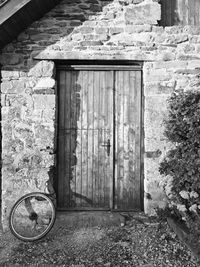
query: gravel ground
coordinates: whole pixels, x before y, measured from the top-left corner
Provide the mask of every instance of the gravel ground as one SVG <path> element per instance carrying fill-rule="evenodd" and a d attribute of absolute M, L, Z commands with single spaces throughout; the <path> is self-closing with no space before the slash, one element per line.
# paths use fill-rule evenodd
<path fill-rule="evenodd" d="M 21 242 L 16 239 L 8 232 L 4 234 L 1 233 L 0 252 L 0 266 L 58 266 L 81 267 L 92 267 L 96 266 L 115 267 L 119 266 L 152 267 L 179 267 L 196 267 L 200 266 L 196 263 L 195 258 L 191 255 L 190 251 L 178 241 L 176 235 L 168 228 L 167 224 L 162 224 L 162 228 L 158 228 L 158 223 L 154 223 L 148 224 L 131 222 L 123 227 L 116 226 L 107 228 L 103 227 L 94 227 L 74 229 L 70 229 L 60 224 L 56 223 L 52 231 L 46 237 L 39 241 L 33 243 Z"/>

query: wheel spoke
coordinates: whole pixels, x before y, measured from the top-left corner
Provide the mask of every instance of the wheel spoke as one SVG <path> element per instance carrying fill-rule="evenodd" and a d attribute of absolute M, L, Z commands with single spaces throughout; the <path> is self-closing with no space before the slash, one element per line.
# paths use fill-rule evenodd
<path fill-rule="evenodd" d="M 9 220 L 10 228 L 13 234 L 18 238 L 25 241 L 31 241 L 40 239 L 48 233 L 52 227 L 54 223 L 55 219 L 55 209 L 51 199 L 44 194 L 40 193 L 31 193 L 26 195 L 17 201 L 13 207 L 11 211 Z"/>

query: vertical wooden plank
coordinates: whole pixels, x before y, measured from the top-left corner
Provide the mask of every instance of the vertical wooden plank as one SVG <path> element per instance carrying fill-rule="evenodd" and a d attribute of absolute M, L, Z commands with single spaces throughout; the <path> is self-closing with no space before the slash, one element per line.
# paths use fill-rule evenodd
<path fill-rule="evenodd" d="M 167 21 L 168 19 L 167 25 L 172 26 L 172 0 L 168 0 L 167 2 L 168 6 L 167 7 L 168 12 Z"/>
<path fill-rule="evenodd" d="M 95 154 L 94 162 L 94 166 L 96 175 L 94 175 L 93 180 L 93 196 L 94 206 L 97 207 L 99 206 L 99 195 L 98 188 L 100 176 L 102 175 L 100 171 L 100 164 L 98 164 L 102 161 L 100 159 L 101 155 L 100 153 L 101 149 L 100 145 L 101 131 L 100 122 L 101 124 L 101 99 L 100 80 L 100 72 L 96 71 L 94 71 L 94 128 L 97 129 L 97 132 L 95 132 L 94 141 L 94 156 Z"/>
<path fill-rule="evenodd" d="M 140 152 L 141 146 L 140 142 L 141 126 L 141 72 L 125 71 L 116 71 L 116 142 L 116 190 L 116 209 L 140 209 L 140 181 L 141 177 L 140 172 Z"/>
<path fill-rule="evenodd" d="M 141 72 L 136 70 L 135 74 L 135 78 L 137 78 L 132 82 L 134 83 L 135 97 L 136 98 L 135 103 L 135 108 L 137 113 L 136 120 L 135 125 L 136 123 L 135 134 L 135 172 L 134 195 L 135 207 L 139 209 L 140 207 L 141 209 L 141 192 L 142 188 L 141 187 L 141 178 L 142 180 L 141 173 L 141 110 L 141 97 L 142 99 L 141 91 L 142 93 L 141 84 Z"/>
<path fill-rule="evenodd" d="M 59 106 L 59 129 L 64 129 L 65 125 L 65 108 L 63 98 L 64 100 L 65 94 L 65 75 L 66 75 L 65 71 L 60 71 L 59 74 L 58 82 L 59 92 L 59 104 L 58 102 Z"/>
<path fill-rule="evenodd" d="M 182 0 L 184 1 L 179 0 L 180 5 L 179 3 L 180 9 L 181 11 L 182 9 L 182 25 L 186 25 L 187 23 L 186 15 L 187 16 L 188 15 L 188 11 L 187 0 Z"/>
<path fill-rule="evenodd" d="M 80 207 L 81 205 L 81 199 L 82 198 L 78 197 L 82 195 L 82 121 L 83 111 L 82 113 L 83 107 L 83 89 L 82 85 L 83 79 L 83 75 L 82 71 L 80 71 L 78 72 L 77 81 L 77 108 L 76 106 L 77 112 L 77 139 L 75 157 L 76 155 L 76 190 L 74 196 L 75 203 L 74 203 L 76 207 Z"/>
<path fill-rule="evenodd" d="M 118 199 L 120 186 L 119 181 L 119 171 L 118 156 L 119 150 L 118 143 L 119 145 L 118 138 L 118 134 L 119 128 L 118 130 L 119 118 L 119 86 L 118 82 L 119 78 L 119 72 L 116 72 L 115 70 L 115 87 L 114 85 L 115 91 L 115 128 L 115 173 L 114 177 L 115 181 L 114 183 L 115 187 L 114 189 L 115 193 L 114 198 L 114 208 L 117 209 L 118 207 Z"/>
<path fill-rule="evenodd" d="M 98 207 L 98 197 L 97 184 L 99 176 L 99 129 L 97 129 L 93 131 L 93 170 L 92 187 L 92 197 L 93 205 L 94 207 Z M 99 98 L 95 97 L 94 99 L 94 101 Z M 96 107 L 99 107 L 94 105 L 94 109 Z M 95 86 L 94 88 L 94 93 L 95 91 Z"/>
<path fill-rule="evenodd" d="M 76 194 L 82 197 L 78 204 L 77 199 L 75 204 L 84 207 L 93 205 L 93 207 L 109 207 L 110 201 L 110 187 L 112 180 L 113 156 L 111 152 L 109 156 L 107 156 L 107 147 L 101 146 L 107 144 L 108 139 L 113 142 L 111 135 L 112 135 L 113 116 L 113 96 L 112 98 L 113 90 L 113 83 L 112 72 L 94 71 L 81 71 L 82 75 L 81 84 L 82 89 L 81 106 L 81 119 L 82 121 L 81 126 L 82 138 L 77 137 L 77 141 L 81 143 L 81 156 L 77 154 L 80 153 L 80 144 L 78 150 L 76 150 L 77 164 L 76 168 L 79 173 L 81 168 L 82 176 L 81 180 L 82 188 L 76 184 Z M 76 180 L 79 180 L 77 172 L 76 174 Z M 80 165 L 80 157 L 82 159 Z"/>
<path fill-rule="evenodd" d="M 111 203 L 112 192 L 113 182 L 113 92 L 114 82 L 113 71 L 102 71 L 100 77 L 101 85 L 100 89 L 101 91 L 101 87 L 105 87 L 104 108 L 103 112 L 104 124 L 103 134 L 104 140 L 103 140 L 105 145 L 107 145 L 103 147 L 103 151 L 104 158 L 102 162 L 103 168 L 103 174 L 102 180 L 100 183 L 101 200 L 100 201 L 101 205 L 103 205 L 107 207 L 109 207 Z M 107 146 L 110 142 L 110 147 L 108 148 Z"/>
<path fill-rule="evenodd" d="M 94 139 L 94 91 L 93 93 L 94 87 L 94 80 L 93 75 L 94 77 L 94 71 L 88 71 L 88 158 L 87 156 L 88 164 L 88 168 L 87 191 L 87 196 L 92 202 L 93 200 L 93 164 L 94 158 L 93 149 L 94 143 L 93 145 Z"/>
<path fill-rule="evenodd" d="M 78 129 L 77 120 L 77 113 L 79 102 L 79 93 L 78 91 L 79 89 L 77 85 L 77 77 L 78 72 L 74 71 L 71 71 L 71 92 L 70 96 L 71 100 L 70 109 L 71 109 L 70 116 L 70 133 L 71 131 L 70 138 L 70 175 L 70 207 L 73 207 L 75 201 L 74 196 L 74 192 L 76 192 L 76 156 L 77 136 L 77 127 Z"/>
<path fill-rule="evenodd" d="M 131 203 L 133 198 L 132 196 L 133 194 L 132 189 L 133 191 L 133 186 L 130 182 L 131 178 L 129 170 L 129 164 L 130 160 L 129 155 L 129 144 L 130 146 L 129 139 L 129 132 L 130 128 L 129 115 L 129 111 L 130 107 L 129 103 L 131 95 L 131 93 L 134 93 L 134 90 L 130 90 L 130 83 L 129 78 L 130 71 L 123 71 L 124 86 L 123 99 L 124 105 L 124 109 L 123 128 L 124 128 L 123 133 L 123 144 L 124 154 L 123 159 L 124 157 L 124 164 L 123 162 L 124 168 L 124 175 L 123 190 L 123 194 L 124 204 L 127 208 L 127 209 L 131 208 Z"/>
<path fill-rule="evenodd" d="M 173 2 L 177 0 L 161 0 L 161 23 L 160 21 L 161 26 L 172 26 L 172 21 L 173 9 L 172 11 Z"/>
<path fill-rule="evenodd" d="M 69 112 L 66 108 L 65 102 L 68 101 L 68 106 L 69 104 L 69 98 L 70 92 L 69 94 L 69 89 L 71 85 L 71 79 L 69 72 L 66 72 L 65 75 L 65 84 L 64 103 L 64 139 L 65 137 L 64 144 L 64 149 L 63 147 L 64 153 L 63 157 L 64 161 L 64 165 L 65 169 L 64 168 L 63 183 L 63 189 L 62 187 L 63 193 L 63 203 L 65 207 L 68 206 L 69 206 L 69 170 L 70 168 L 69 163 L 70 151 L 69 153 L 70 145 L 70 131 L 67 124 L 68 123 L 69 119 Z M 67 119 L 67 123 L 66 122 Z"/>
<path fill-rule="evenodd" d="M 161 0 L 161 24 L 162 26 L 167 25 L 166 20 L 166 13 L 167 15 L 166 8 L 166 1 L 165 0 Z"/>
<path fill-rule="evenodd" d="M 59 179 L 58 188 L 58 206 L 62 206 L 63 202 L 63 186 L 64 168 L 65 164 L 64 163 L 64 140 L 65 142 L 64 134 L 64 130 L 63 132 L 64 126 L 64 105 L 62 100 L 63 100 L 65 92 L 65 73 L 64 71 L 60 71 L 58 77 L 59 96 L 58 101 L 59 109 L 58 124 L 59 128 L 58 133 L 59 133 L 58 138 L 58 152 L 59 150 L 58 157 L 58 175 Z"/>
<path fill-rule="evenodd" d="M 193 0 L 189 0 L 188 3 L 188 24 L 190 25 L 194 25 L 195 8 L 195 1 Z"/>
<path fill-rule="evenodd" d="M 135 86 L 136 78 L 136 73 L 135 71 L 131 71 L 130 70 L 128 79 L 129 83 L 129 106 L 128 110 L 129 114 L 128 124 L 129 124 L 128 134 L 128 138 L 129 162 L 128 173 L 129 171 L 129 195 L 128 200 L 127 207 L 131 209 L 133 207 L 138 207 L 136 203 L 137 203 L 138 198 L 140 201 L 140 191 L 137 186 L 140 186 L 140 175 L 137 174 L 135 165 L 137 164 L 136 161 L 139 160 L 137 157 L 135 149 L 136 147 L 136 137 L 137 127 L 139 127 L 140 121 L 137 121 L 138 108 L 135 102 L 136 102 L 137 96 L 137 91 L 141 89 Z M 140 145 L 138 144 L 139 145 L 139 149 L 140 149 Z"/>
<path fill-rule="evenodd" d="M 197 26 L 199 25 L 198 20 L 199 13 L 198 15 L 199 7 L 198 2 L 195 0 L 194 1 L 194 24 L 192 25 Z"/>
<path fill-rule="evenodd" d="M 116 111 L 116 122 L 115 120 L 116 134 L 115 138 L 116 146 L 116 153 L 115 172 L 116 170 L 115 179 L 115 209 L 118 209 L 121 202 L 122 204 L 123 200 L 123 196 L 122 198 L 123 192 L 123 170 L 124 172 L 123 165 L 123 115 L 124 111 L 123 98 L 123 72 L 121 71 L 116 71 L 115 74 L 115 82 L 116 108 L 115 113 Z"/>
<path fill-rule="evenodd" d="M 70 189 L 71 169 L 71 98 L 72 78 L 72 73 L 68 70 L 65 74 L 65 84 L 64 105 L 64 121 L 65 135 L 64 150 L 65 170 L 64 176 L 63 179 L 64 183 L 63 184 L 63 196 L 64 206 L 68 207 L 69 205 L 70 207 Z"/>
<path fill-rule="evenodd" d="M 88 107 L 88 78 L 89 74 L 87 73 L 90 71 L 82 71 L 83 78 L 82 81 L 82 88 L 83 92 L 82 105 L 83 103 L 82 110 L 82 156 L 82 176 L 81 180 L 82 186 L 82 196 L 87 196 L 88 190 L 87 185 L 88 187 L 88 133 L 89 135 L 88 126 L 88 112 L 89 114 Z M 86 204 L 85 200 L 82 197 L 81 201 L 81 206 L 85 206 Z"/>
<path fill-rule="evenodd" d="M 184 25 L 189 25 L 189 18 L 190 20 L 189 15 L 189 1 L 191 0 L 185 0 L 185 12 L 184 21 Z M 183 2 L 182 5 L 183 7 Z"/>
<path fill-rule="evenodd" d="M 200 1 L 198 0 L 161 0 L 161 23 L 160 21 L 161 26 L 166 26 L 181 25 L 185 26 L 186 25 L 190 25 L 199 26 L 200 24 L 200 19 L 199 15 L 200 11 Z"/>
<path fill-rule="evenodd" d="M 184 10 L 184 5 L 183 8 L 181 8 L 182 2 L 182 1 L 186 1 L 184 0 L 177 0 L 177 11 L 178 23 L 179 25 L 183 25 Z"/>
<path fill-rule="evenodd" d="M 66 101 L 70 107 L 70 92 L 71 84 L 70 73 L 68 72 L 61 71 L 60 73 L 59 82 L 59 86 L 60 90 L 59 95 L 59 104 L 60 108 L 59 117 L 59 134 L 58 139 L 59 137 L 58 144 L 59 149 L 58 162 L 59 162 L 58 166 L 58 170 L 59 176 L 61 180 L 58 187 L 59 192 L 61 192 L 60 197 L 60 201 L 58 202 L 65 206 L 69 206 L 70 204 L 70 188 L 71 166 L 71 155 L 70 151 L 71 141 L 70 143 L 71 138 L 71 134 L 70 130 L 66 125 L 66 118 L 70 117 L 69 116 L 69 113 L 66 108 Z"/>
<path fill-rule="evenodd" d="M 200 2 L 198 0 L 194 0 L 194 26 L 199 26 L 200 24 L 200 19 L 199 15 L 200 11 Z"/>
<path fill-rule="evenodd" d="M 74 203 L 74 207 L 80 207 L 81 205 L 81 199 L 82 198 L 78 197 L 82 195 L 82 130 L 77 129 L 77 137 L 76 154 L 76 167 L 75 172 L 76 170 L 76 178 L 75 189 L 73 197 Z"/>
<path fill-rule="evenodd" d="M 108 140 L 109 138 L 110 144 L 110 153 L 107 157 L 107 166 L 104 187 L 104 199 L 105 205 L 111 208 L 113 208 L 113 197 L 114 191 L 113 193 L 114 177 L 113 169 L 114 167 L 114 117 L 115 119 L 114 110 L 114 105 L 115 107 L 114 100 L 114 71 L 108 71 L 107 70 L 106 75 L 107 94 L 106 97 L 108 102 L 107 107 L 107 115 L 106 113 L 107 122 L 106 129 L 108 134 L 107 139 Z"/>
<path fill-rule="evenodd" d="M 105 132 L 106 128 L 106 119 L 107 121 L 106 114 L 106 106 L 110 104 L 110 103 L 106 102 L 109 100 L 106 97 L 106 93 L 107 89 L 106 87 L 107 85 L 105 80 L 106 78 L 105 73 L 106 75 L 105 71 L 100 71 L 99 76 L 99 81 L 100 101 L 100 128 L 102 131 L 101 141 L 100 146 L 100 150 L 99 167 L 100 175 L 98 181 L 98 189 L 99 203 L 102 203 L 104 200 L 104 195 L 103 186 L 105 181 L 106 169 L 106 161 L 107 157 L 106 153 L 107 147 L 106 148 L 107 142 L 107 137 Z"/>

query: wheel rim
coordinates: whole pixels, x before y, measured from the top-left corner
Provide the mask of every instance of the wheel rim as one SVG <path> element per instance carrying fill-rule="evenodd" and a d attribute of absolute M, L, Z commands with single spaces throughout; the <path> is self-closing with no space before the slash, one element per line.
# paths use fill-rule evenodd
<path fill-rule="evenodd" d="M 50 199 L 46 196 L 42 194 L 29 194 L 20 200 L 14 207 L 11 214 L 10 223 L 11 229 L 15 235 L 19 238 L 23 240 L 36 240 L 42 237 L 50 230 L 52 226 L 54 221 L 55 213 L 53 204 Z"/>

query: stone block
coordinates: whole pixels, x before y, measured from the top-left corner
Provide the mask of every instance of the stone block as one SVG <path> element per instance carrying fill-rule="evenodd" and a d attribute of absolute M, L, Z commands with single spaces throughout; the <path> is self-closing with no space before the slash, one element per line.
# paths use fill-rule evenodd
<path fill-rule="evenodd" d="M 46 78 L 40 79 L 36 85 L 33 89 L 35 90 L 44 89 L 54 88 L 55 86 L 55 80 L 52 78 L 48 77 Z"/>
<path fill-rule="evenodd" d="M 72 34 L 72 40 L 75 41 L 82 41 L 83 39 L 83 34 L 81 33 L 75 33 L 77 34 Z"/>
<path fill-rule="evenodd" d="M 32 97 L 34 105 L 34 108 L 39 110 L 40 109 L 44 109 L 42 110 L 49 109 L 54 110 L 55 106 L 55 96 L 53 95 L 33 95 Z"/>
<path fill-rule="evenodd" d="M 164 126 L 163 121 L 165 117 L 167 114 L 167 101 L 168 96 L 162 96 L 151 96 L 145 97 L 145 101 L 144 106 L 145 104 L 144 119 L 144 128 L 145 138 L 149 139 L 154 138 L 158 139 L 156 140 L 161 140 L 165 139 L 163 134 L 164 132 Z"/>
<path fill-rule="evenodd" d="M 144 95 L 147 96 L 165 95 L 170 95 L 174 90 L 176 86 L 176 82 L 173 78 L 172 80 L 160 82 L 149 82 L 144 84 Z"/>
<path fill-rule="evenodd" d="M 163 155 L 165 155 L 166 151 L 169 146 L 169 142 L 167 140 L 164 136 L 156 136 L 158 137 L 145 138 L 144 143 L 145 152 L 145 156 L 146 158 L 150 158 L 152 152 L 152 158 L 156 158 L 157 157 L 153 157 L 153 153 L 157 153 L 155 154 L 158 155 L 159 162 Z M 151 152 L 150 153 L 150 154 L 147 153 Z"/>
<path fill-rule="evenodd" d="M 102 7 L 100 5 L 96 4 L 91 4 L 89 10 L 93 11 L 94 12 L 98 12 L 102 11 Z"/>
<path fill-rule="evenodd" d="M 188 66 L 188 62 L 186 61 L 182 61 L 174 60 L 176 61 L 172 60 L 174 61 L 158 61 L 153 64 L 153 67 L 156 69 L 169 69 L 167 70 L 175 69 L 186 68 Z"/>
<path fill-rule="evenodd" d="M 110 35 L 118 34 L 124 32 L 124 28 L 118 27 L 111 27 L 109 30 Z"/>
<path fill-rule="evenodd" d="M 2 70 L 1 73 L 3 79 L 6 79 L 4 78 L 9 79 L 15 79 L 20 77 L 20 71 L 14 71 L 16 70 L 10 71 L 6 70 Z"/>
<path fill-rule="evenodd" d="M 75 32 L 79 33 L 79 32 L 83 34 L 90 34 L 94 32 L 94 28 L 92 27 L 80 26 L 82 27 L 80 27 L 74 30 L 76 31 L 73 32 L 77 33 Z"/>
<path fill-rule="evenodd" d="M 127 25 L 125 28 L 125 32 L 130 33 L 128 34 L 134 33 L 147 32 L 151 32 L 152 28 L 152 26 L 147 24 L 145 25 L 133 25 L 135 26 L 131 25 Z"/>
<path fill-rule="evenodd" d="M 52 109 L 47 109 L 41 108 L 43 109 L 34 109 L 31 113 L 27 113 L 25 117 L 28 120 L 33 123 L 39 123 L 48 124 L 52 122 L 53 121 L 55 121 L 55 111 Z"/>
<path fill-rule="evenodd" d="M 145 202 L 145 212 L 150 213 L 155 213 L 155 208 L 159 206 L 160 207 L 164 207 L 166 203 L 166 198 L 162 188 L 160 184 L 161 178 L 162 178 L 159 172 L 159 164 L 158 160 L 145 158 L 144 163 L 144 172 L 145 180 L 144 178 Z"/>
<path fill-rule="evenodd" d="M 181 26 L 166 26 L 165 28 L 164 26 L 164 31 L 168 34 L 180 34 L 184 32 L 186 33 L 187 32 L 182 29 L 185 29 Z"/>
<path fill-rule="evenodd" d="M 200 59 L 198 60 L 192 60 L 188 62 L 187 61 L 188 67 L 189 68 L 200 68 Z"/>
<path fill-rule="evenodd" d="M 16 93 L 20 94 L 24 92 L 25 88 L 25 81 L 23 80 L 12 80 L 14 81 L 6 82 L 4 84 L 4 81 L 1 85 L 1 92 L 4 93 Z"/>
<path fill-rule="evenodd" d="M 145 0 L 117 0 L 117 3 L 118 1 L 121 5 L 125 5 L 126 6 L 130 4 L 138 4 L 144 1 Z"/>
<path fill-rule="evenodd" d="M 163 35 L 158 35 L 155 39 L 155 40 L 157 43 L 161 43 L 167 45 L 171 45 L 175 47 L 176 47 L 177 44 L 179 44 L 187 42 L 189 39 L 188 40 L 188 35 L 184 34 L 176 34 L 178 35 L 172 34 L 161 34 Z"/>
<path fill-rule="evenodd" d="M 109 29 L 110 28 L 104 27 L 96 27 L 95 29 L 95 33 L 98 34 L 107 34 Z"/>
<path fill-rule="evenodd" d="M 78 46 L 79 41 L 77 40 L 78 41 L 73 40 L 72 42 L 63 43 L 59 46 L 57 46 L 57 49 L 52 48 L 54 49 L 52 50 L 61 50 L 68 51 L 72 51 L 77 44 Z"/>
<path fill-rule="evenodd" d="M 52 28 L 50 27 L 55 26 L 55 20 L 51 19 L 43 19 L 45 20 L 40 20 L 39 23 L 39 27 L 37 28 Z M 65 25 L 66 27 L 66 24 Z"/>
<path fill-rule="evenodd" d="M 15 65 L 19 64 L 22 60 L 22 56 L 18 54 L 13 53 L 11 54 L 7 53 L 7 54 L 5 53 L 1 55 L 0 56 L 0 64 L 3 65 Z"/>
<path fill-rule="evenodd" d="M 200 36 L 198 35 L 190 35 L 189 38 L 189 42 L 192 43 L 200 43 Z"/>
<path fill-rule="evenodd" d="M 98 4 L 100 2 L 96 0 L 87 0 L 84 2 L 92 4 Z"/>
<path fill-rule="evenodd" d="M 80 4 L 77 6 L 81 9 L 86 10 L 90 8 L 89 2 L 88 4 L 82 4 L 84 3 Z"/>
<path fill-rule="evenodd" d="M 20 41 L 25 41 L 29 39 L 29 35 L 27 33 L 23 32 L 17 37 L 18 41 L 22 42 Z"/>
<path fill-rule="evenodd" d="M 134 33 L 130 34 L 126 33 L 122 33 L 116 34 L 112 36 L 111 37 L 109 41 L 117 44 L 123 44 L 125 46 L 135 45 L 136 42 L 138 42 L 145 45 L 151 42 L 153 37 L 151 33 L 145 32 L 146 33 L 141 32 L 143 33 Z"/>
<path fill-rule="evenodd" d="M 66 15 L 61 17 L 62 21 L 65 17 L 66 20 L 72 20 L 70 21 L 77 20 L 83 22 L 87 19 L 86 18 L 84 14 L 66 14 Z M 58 17 L 57 18 L 58 20 Z"/>
<path fill-rule="evenodd" d="M 156 216 L 157 214 L 156 215 L 156 211 L 155 209 L 159 207 L 159 208 L 163 208 L 167 206 L 166 205 L 167 202 L 165 197 L 162 193 L 163 197 L 163 200 L 159 201 L 158 199 L 154 200 L 150 200 L 146 198 L 144 198 L 144 212 L 150 216 Z"/>
<path fill-rule="evenodd" d="M 158 50 L 157 49 L 157 54 L 156 58 L 159 62 L 159 60 L 162 61 L 171 61 L 176 59 L 176 55 L 175 51 L 162 51 L 162 52 Z"/>
<path fill-rule="evenodd" d="M 153 25 L 157 24 L 158 20 L 162 19 L 161 18 L 161 7 L 158 3 L 154 2 L 151 0 L 145 1 L 136 5 L 132 4 L 128 5 L 125 9 L 125 15 L 124 13 L 126 25 L 127 24 L 149 24 Z"/>
<path fill-rule="evenodd" d="M 154 187 L 156 188 L 160 185 L 160 181 L 161 175 L 159 172 L 160 160 L 159 158 L 149 158 L 145 157 L 144 160 L 144 172 L 146 183 L 147 181 L 146 185 L 150 186 L 148 187 L 152 186 L 153 183 L 155 183 L 156 186 Z M 149 188 L 145 187 L 145 191 Z M 151 183 L 152 181 L 152 184 Z"/>
<path fill-rule="evenodd" d="M 102 14 L 102 19 L 109 21 L 114 20 L 116 16 L 114 12 L 112 11 L 107 12 Z"/>
<path fill-rule="evenodd" d="M 39 77 L 53 77 L 54 75 L 54 62 L 50 61 L 43 60 L 39 62 L 29 70 L 28 75 L 28 76 Z"/>
<path fill-rule="evenodd" d="M 186 76 L 180 75 L 182 76 L 177 79 L 176 80 L 176 88 L 177 90 L 182 89 L 186 89 L 190 83 L 190 80 L 188 76 Z M 193 79 L 192 80 L 195 84 L 195 79 Z M 199 84 L 199 81 L 198 82 Z"/>
<path fill-rule="evenodd" d="M 196 44 L 195 47 L 195 51 L 196 53 L 200 53 L 200 44 Z"/>
<path fill-rule="evenodd" d="M 84 35 L 84 40 L 87 41 L 107 41 L 109 37 L 108 36 L 107 34 L 86 34 L 88 35 Z"/>
<path fill-rule="evenodd" d="M 26 86 L 26 80 L 22 79 L 18 80 L 14 80 L 13 83 L 12 92 L 19 94 L 24 93 Z"/>
<path fill-rule="evenodd" d="M 183 27 L 182 28 L 183 32 L 188 33 L 191 35 L 200 35 L 200 27 L 199 26 L 187 25 Z"/>
<path fill-rule="evenodd" d="M 190 54 L 186 54 L 181 51 L 182 52 L 177 52 L 176 59 L 179 60 L 185 60 L 189 61 L 198 60 L 200 59 L 200 55 L 197 53 Z"/>
<path fill-rule="evenodd" d="M 179 69 L 174 72 L 178 74 L 189 75 L 199 75 L 200 73 L 200 68 L 198 69 L 199 68 L 195 69 Z"/>
<path fill-rule="evenodd" d="M 84 41 L 80 42 L 80 45 L 83 46 L 97 46 L 102 45 L 102 41 L 91 41 L 87 40 L 89 41 Z"/>
<path fill-rule="evenodd" d="M 14 52 L 15 51 L 15 47 L 14 44 L 10 43 L 4 47 L 4 51 L 5 53 Z"/>
<path fill-rule="evenodd" d="M 49 40 L 51 37 L 51 35 L 46 33 L 40 33 L 38 34 L 30 35 L 30 39 L 34 41 L 47 40 Z"/>
<path fill-rule="evenodd" d="M 12 82 L 2 82 L 0 86 L 1 90 L 1 93 L 6 93 L 10 91 L 12 87 Z"/>
<path fill-rule="evenodd" d="M 152 28 L 152 32 L 161 33 L 165 32 L 164 31 L 164 27 L 158 26 L 154 26 L 153 24 Z"/>
<path fill-rule="evenodd" d="M 163 81 L 167 81 L 171 79 L 172 77 L 172 76 L 169 72 L 168 73 L 166 69 L 152 69 L 148 71 L 144 71 L 144 82 L 148 82 Z"/>

